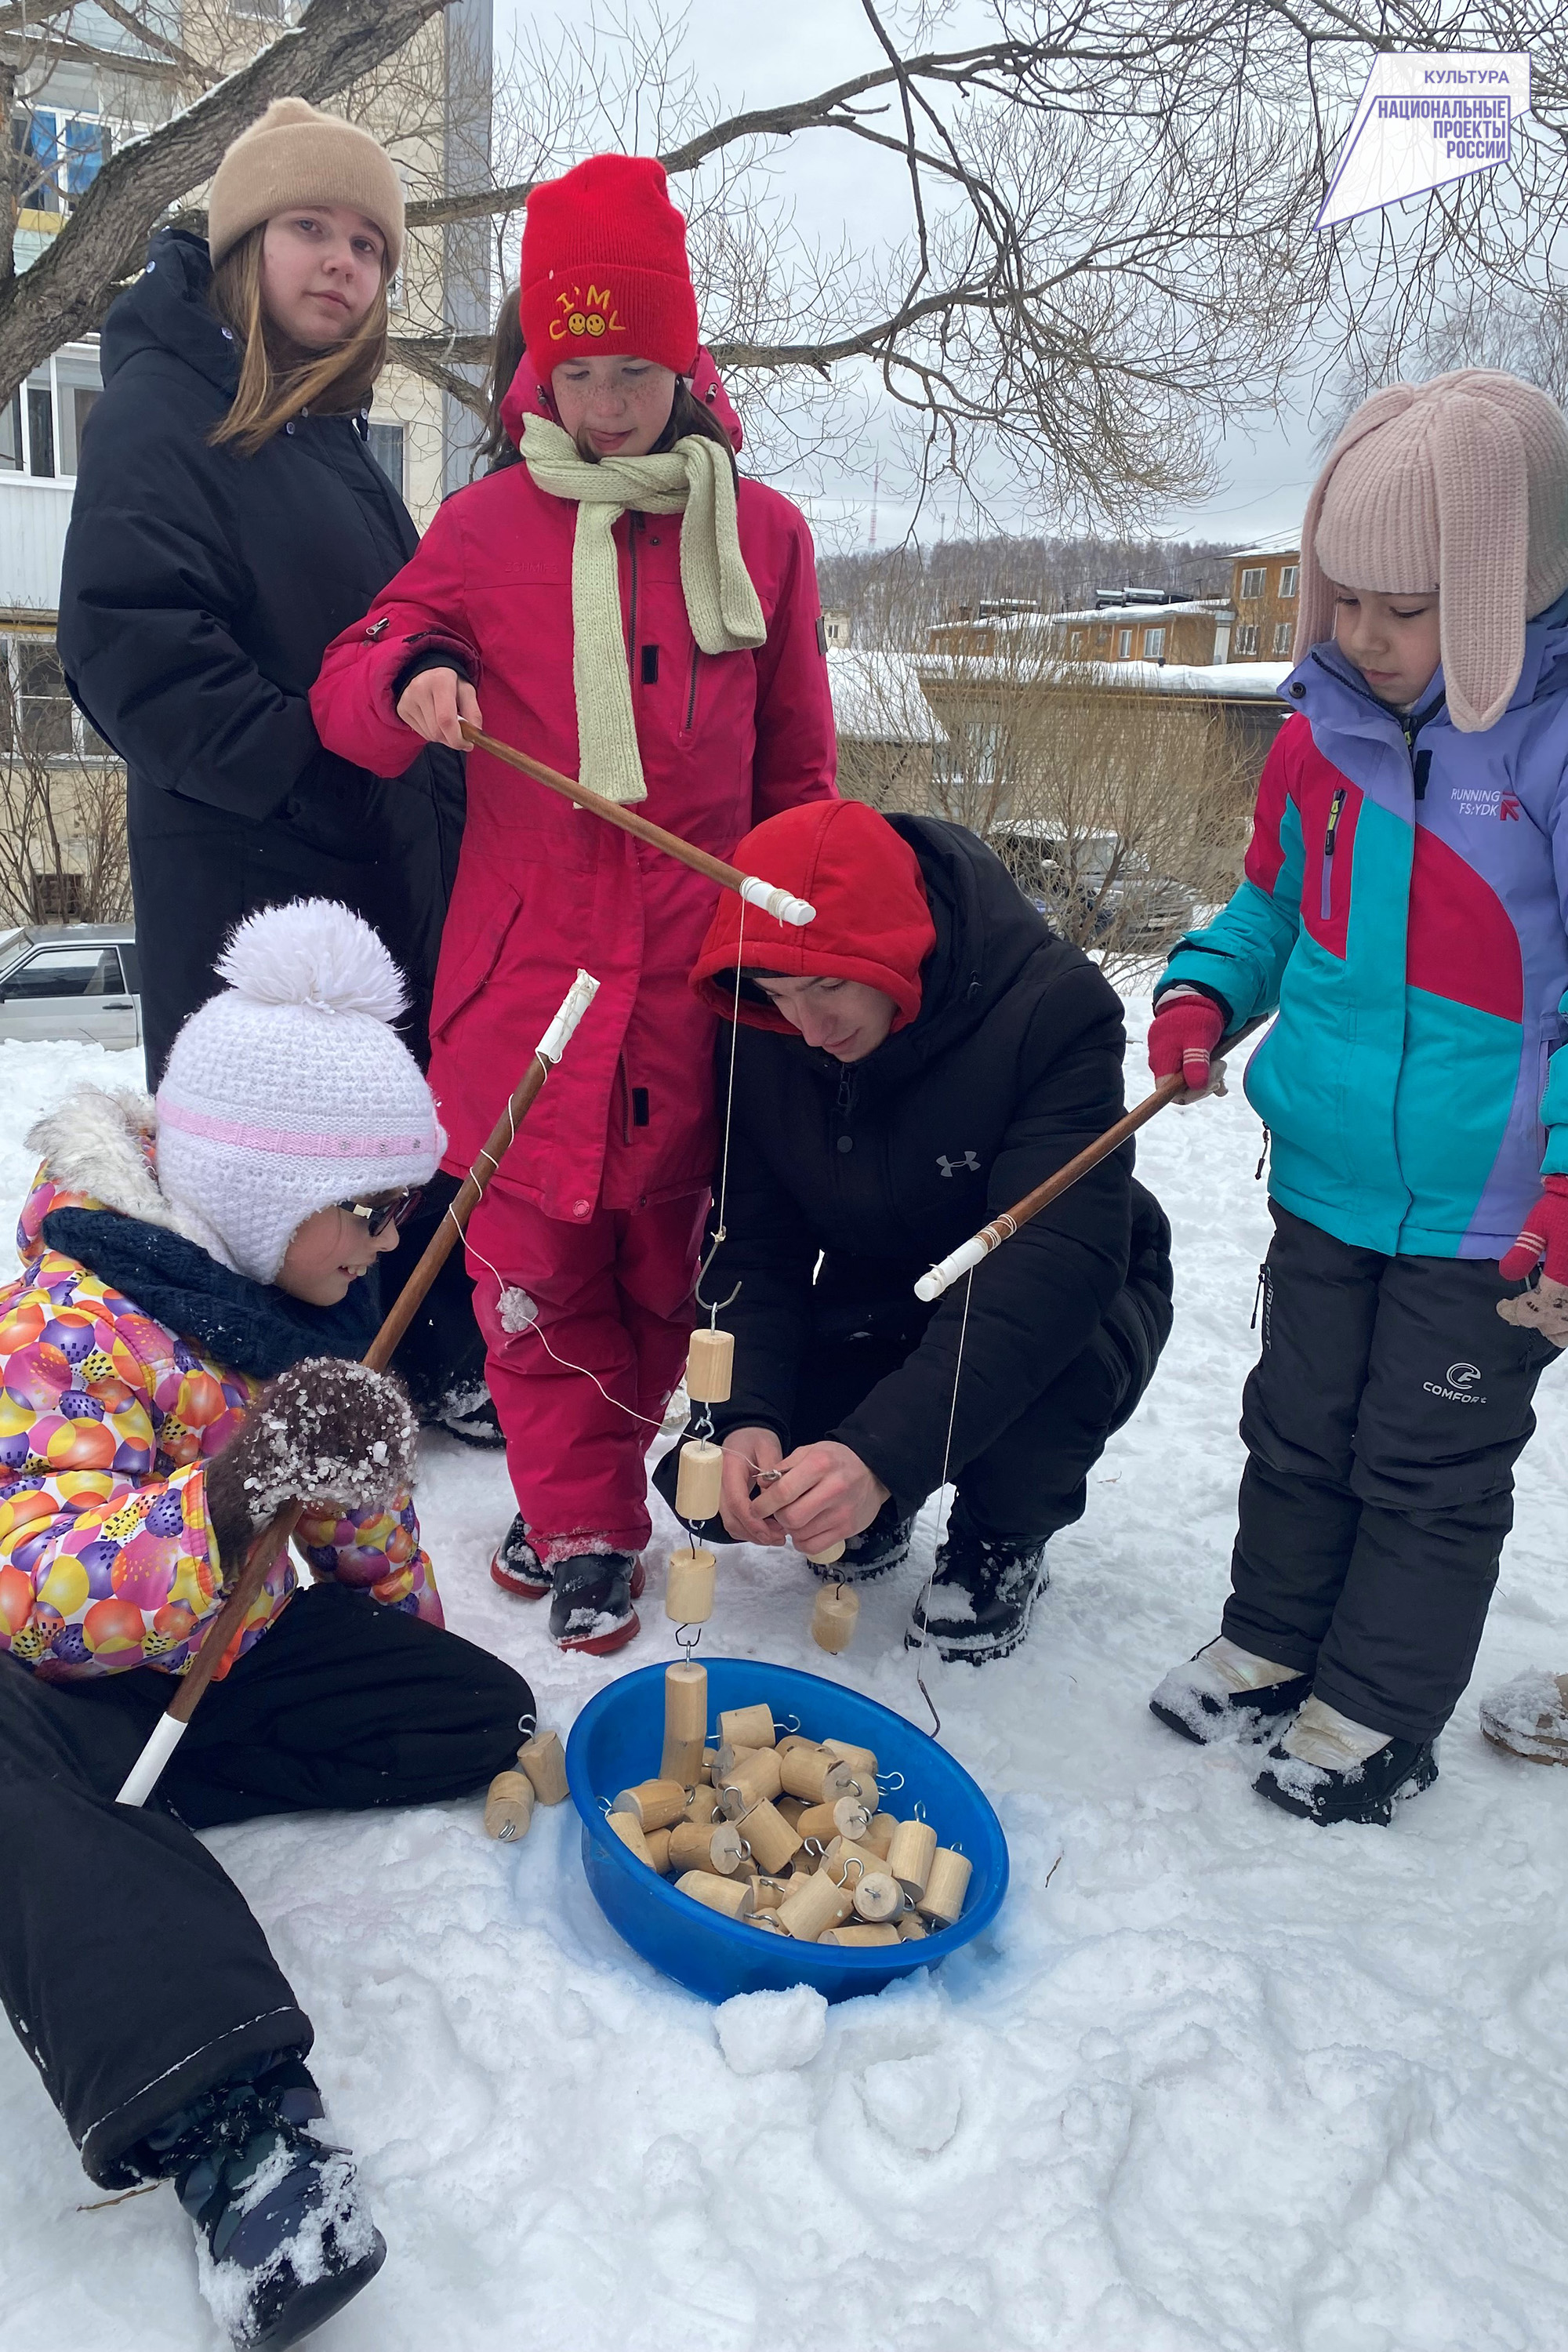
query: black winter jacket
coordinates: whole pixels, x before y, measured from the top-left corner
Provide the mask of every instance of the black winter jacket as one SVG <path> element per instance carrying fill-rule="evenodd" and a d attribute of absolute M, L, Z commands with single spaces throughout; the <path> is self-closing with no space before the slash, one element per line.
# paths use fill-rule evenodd
<path fill-rule="evenodd" d="M 991 851 L 962 826 L 902 814 L 890 820 L 918 856 L 936 931 L 917 1019 L 858 1065 L 842 1066 L 795 1036 L 742 1026 L 738 1038 L 725 1239 L 704 1286 L 715 1298 L 742 1286 L 721 1320 L 737 1335 L 732 1397 L 714 1412 L 715 1428 L 772 1427 L 787 1452 L 796 1396 L 810 1378 L 813 1343 L 869 1330 L 908 1333 L 911 1352 L 834 1432 L 910 1510 L 940 1484 L 965 1287 L 961 1282 L 932 1313 L 911 1297 L 915 1277 L 1082 1149 L 1123 1114 L 1121 1003 L 1096 966 L 1047 927 Z M 1132 1180 L 1131 1145 L 1082 1180 L 974 1272 L 949 1470 L 955 1476 L 1088 1346 L 1132 1266 L 1162 1307 L 1170 1296 L 1169 1228 L 1156 1201 Z M 729 1030 L 720 1039 L 721 1087 Z"/>
<path fill-rule="evenodd" d="M 150 1073 L 155 1079 L 180 1021 L 216 987 L 210 966 L 230 925 L 255 908 L 300 894 L 332 896 L 366 917 L 406 975 L 415 1004 L 405 1032 L 424 1060 L 429 995 L 462 826 L 462 772 L 455 754 L 427 751 L 398 781 L 383 782 L 323 750 L 306 699 L 328 642 L 359 616 L 417 547 L 417 531 L 367 446 L 362 419 L 299 416 L 250 458 L 208 444 L 238 382 L 234 346 L 207 302 L 210 270 L 205 243 L 173 230 L 153 240 L 146 274 L 112 305 L 101 338 L 105 389 L 87 425 L 64 562 L 58 643 L 73 698 L 130 768 L 129 821 Z"/>

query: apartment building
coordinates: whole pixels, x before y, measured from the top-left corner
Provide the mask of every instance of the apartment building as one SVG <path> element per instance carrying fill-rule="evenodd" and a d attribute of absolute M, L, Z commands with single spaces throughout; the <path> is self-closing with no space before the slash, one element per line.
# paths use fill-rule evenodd
<path fill-rule="evenodd" d="M 1232 556 L 1232 603 L 1236 615 L 1227 654 L 1215 657 L 1237 662 L 1291 662 L 1300 602 L 1300 532 L 1285 533 Z"/>

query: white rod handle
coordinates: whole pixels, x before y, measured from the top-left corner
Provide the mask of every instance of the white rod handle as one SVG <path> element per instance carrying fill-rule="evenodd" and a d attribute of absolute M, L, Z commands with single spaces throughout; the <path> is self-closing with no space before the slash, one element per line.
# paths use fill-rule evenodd
<path fill-rule="evenodd" d="M 815 919 L 816 910 L 810 903 L 795 897 L 777 886 L 770 885 L 757 877 L 746 877 L 741 885 L 740 895 L 744 901 L 763 910 L 781 922 L 795 927 L 803 927 Z"/>
<path fill-rule="evenodd" d="M 931 1303 L 963 1276 L 983 1262 L 995 1244 L 983 1234 L 972 1237 L 916 1281 L 914 1287 L 917 1297 L 926 1303 Z"/>
<path fill-rule="evenodd" d="M 584 970 L 579 968 L 575 979 L 537 1048 L 539 1057 L 552 1066 L 559 1062 L 584 1013 L 597 993 L 600 982 Z"/>
<path fill-rule="evenodd" d="M 186 1729 L 185 1723 L 165 1712 L 158 1720 L 118 1794 L 115 1801 L 135 1807 L 142 1806 L 155 1787 L 169 1759 Z"/>

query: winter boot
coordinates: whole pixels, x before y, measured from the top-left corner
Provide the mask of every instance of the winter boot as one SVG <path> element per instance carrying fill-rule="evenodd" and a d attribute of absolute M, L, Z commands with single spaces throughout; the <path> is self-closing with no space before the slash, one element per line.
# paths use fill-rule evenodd
<path fill-rule="evenodd" d="M 842 1558 L 831 1566 L 810 1562 L 814 1574 L 827 1583 L 865 1583 L 889 1572 L 908 1559 L 915 1515 L 900 1517 L 890 1498 L 864 1530 L 847 1539 Z"/>
<path fill-rule="evenodd" d="M 493 1450 L 504 1449 L 505 1442 L 495 1406 L 486 1384 L 482 1381 L 446 1392 L 430 1418 L 429 1424 L 476 1448 Z"/>
<path fill-rule="evenodd" d="M 1392 1737 L 1357 1724 L 1315 1696 L 1308 1698 L 1282 1740 L 1268 1750 L 1268 1762 L 1253 1783 L 1255 1790 L 1285 1811 L 1324 1825 L 1343 1821 L 1389 1826 L 1395 1798 L 1407 1798 L 1429 1787 L 1438 1775 L 1434 1743 Z"/>
<path fill-rule="evenodd" d="M 1310 1694 L 1311 1677 L 1250 1654 L 1221 1636 L 1165 1676 L 1149 1701 L 1152 1713 L 1173 1730 L 1195 1742 L 1207 1743 L 1237 1732 L 1254 1736 L 1268 1720 L 1298 1709 Z"/>
<path fill-rule="evenodd" d="M 537 1600 L 553 1591 L 557 1570 L 541 1560 L 531 1541 L 528 1525 L 521 1513 L 517 1515 L 491 1561 L 490 1578 L 504 1590 L 522 1599 Z M 633 1600 L 642 1597 L 647 1575 L 639 1556 L 634 1565 L 630 1591 Z"/>
<path fill-rule="evenodd" d="M 906 1648 L 921 1649 L 927 1637 L 945 1661 L 966 1660 L 976 1664 L 1009 1654 L 1026 1640 L 1034 1602 L 1048 1582 L 1044 1541 L 1034 1543 L 1026 1538 L 983 1538 L 954 1512 L 945 1538 L 937 1550 L 933 1572 L 915 1605 L 905 1638 Z"/>
<path fill-rule="evenodd" d="M 311 2334 L 363 2288 L 381 2266 L 387 2250 L 360 2197 L 351 2159 L 304 2128 L 323 2112 L 314 2083 L 300 2059 L 289 2057 L 254 2078 L 224 2082 L 149 2136 L 143 2146 L 152 2168 L 174 2179 L 179 2200 L 195 2225 L 199 2280 L 203 2294 L 239 2352 L 280 2352 Z"/>
<path fill-rule="evenodd" d="M 1531 1668 L 1482 1699 L 1479 1708 L 1480 1728 L 1490 1744 L 1526 1760 L 1568 1765 L 1568 1675 L 1557 1675 Z"/>
<path fill-rule="evenodd" d="M 640 1590 L 641 1562 L 637 1556 L 619 1551 L 584 1552 L 557 1562 L 552 1571 L 550 1632 L 560 1649 L 603 1656 L 626 1644 L 641 1628 L 633 1601 L 634 1591 Z"/>

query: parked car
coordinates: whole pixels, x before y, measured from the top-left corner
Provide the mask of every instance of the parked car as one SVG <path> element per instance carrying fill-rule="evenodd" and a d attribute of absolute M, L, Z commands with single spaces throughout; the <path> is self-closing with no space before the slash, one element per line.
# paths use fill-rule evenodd
<path fill-rule="evenodd" d="M 32 926 L 0 936 L 0 1040 L 89 1042 L 118 1048 L 135 1048 L 142 1043 L 140 972 L 133 925 Z"/>

